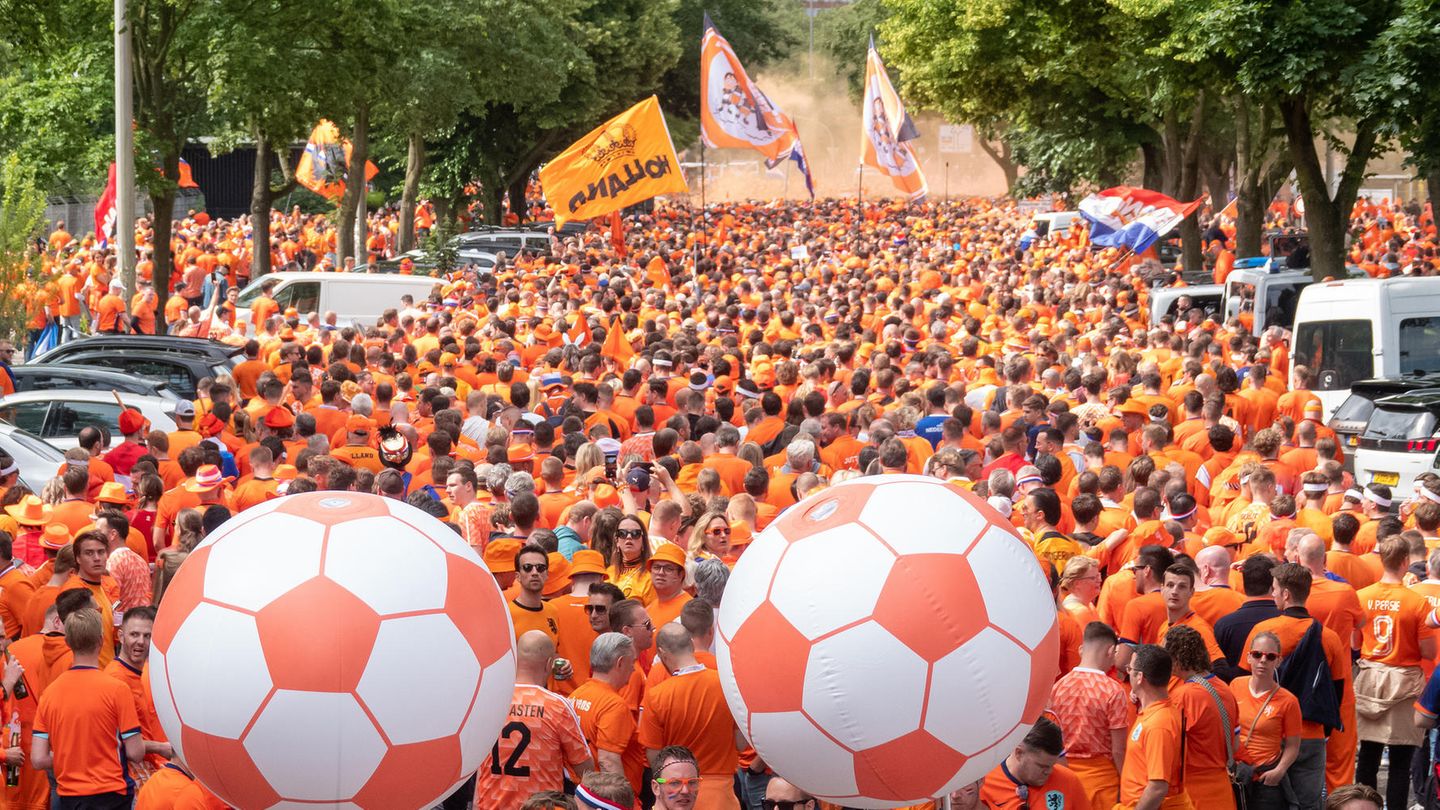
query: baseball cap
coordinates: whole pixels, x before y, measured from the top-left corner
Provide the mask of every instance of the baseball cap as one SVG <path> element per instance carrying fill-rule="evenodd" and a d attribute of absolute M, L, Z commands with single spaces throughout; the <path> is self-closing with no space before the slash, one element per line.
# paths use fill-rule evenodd
<path fill-rule="evenodd" d="M 356 415 L 351 415 L 346 422 L 346 428 L 347 432 L 356 433 L 368 433 L 374 427 L 374 422 L 367 417 Z"/>
<path fill-rule="evenodd" d="M 196 412 L 193 403 L 188 400 L 181 400 L 176 405 L 174 411 L 175 416 L 181 418 L 193 418 Z"/>

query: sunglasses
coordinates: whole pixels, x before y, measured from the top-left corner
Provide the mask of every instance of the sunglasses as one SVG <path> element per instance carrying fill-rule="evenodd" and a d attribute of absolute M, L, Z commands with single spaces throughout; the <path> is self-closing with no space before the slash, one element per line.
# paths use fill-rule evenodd
<path fill-rule="evenodd" d="M 1271 662 L 1278 660 L 1282 656 L 1278 653 L 1272 652 L 1264 652 L 1251 650 L 1248 657 L 1252 660 Z"/>
<path fill-rule="evenodd" d="M 583 606 L 586 613 L 599 614 L 604 614 L 608 612 L 608 607 L 604 605 L 587 605 Z"/>
<path fill-rule="evenodd" d="M 625 625 L 625 627 L 629 627 L 642 626 L 649 630 L 654 630 L 654 626 L 652 621 L 647 618 L 644 622 Z"/>
<path fill-rule="evenodd" d="M 520 570 L 525 573 L 538 572 L 542 573 L 548 571 L 548 564 L 527 563 L 529 564 L 520 564 Z"/>
<path fill-rule="evenodd" d="M 632 529 L 623 529 L 617 530 L 616 537 L 623 539 L 642 539 L 646 536 L 644 530 Z"/>
<path fill-rule="evenodd" d="M 762 799 L 761 804 L 763 810 L 798 810 L 810 806 L 812 802 L 810 799 L 797 801 Z"/>
<path fill-rule="evenodd" d="M 658 777 L 653 780 L 655 784 L 660 786 L 668 792 L 678 792 L 687 789 L 693 792 L 699 790 L 701 779 L 698 777 L 686 779 L 678 778 L 668 778 Z"/>
<path fill-rule="evenodd" d="M 712 537 L 727 537 L 731 535 L 731 530 L 728 528 L 718 528 L 716 529 L 710 529 L 706 531 L 706 535 Z"/>

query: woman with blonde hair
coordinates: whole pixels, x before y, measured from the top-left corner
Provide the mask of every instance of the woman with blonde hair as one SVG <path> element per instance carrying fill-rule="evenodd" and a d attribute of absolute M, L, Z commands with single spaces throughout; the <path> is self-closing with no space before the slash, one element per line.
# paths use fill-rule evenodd
<path fill-rule="evenodd" d="M 1067 562 L 1059 580 L 1059 589 L 1062 597 L 1061 605 L 1082 628 L 1090 622 L 1099 620 L 1095 607 L 1095 603 L 1100 591 L 1102 580 L 1098 561 L 1094 558 L 1078 555 L 1070 558 Z"/>
<path fill-rule="evenodd" d="M 718 559 L 732 566 L 734 561 L 730 542 L 731 534 L 730 524 L 724 512 L 716 511 L 706 511 L 696 522 L 691 530 L 687 551 L 687 558 L 692 562 L 707 559 Z"/>

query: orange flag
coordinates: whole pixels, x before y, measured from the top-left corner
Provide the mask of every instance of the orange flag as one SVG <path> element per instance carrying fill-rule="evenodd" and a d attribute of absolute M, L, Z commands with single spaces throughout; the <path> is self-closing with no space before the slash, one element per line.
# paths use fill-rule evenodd
<path fill-rule="evenodd" d="M 897 189 L 907 194 L 911 202 L 923 199 L 928 191 L 926 181 L 908 141 L 916 138 L 918 134 L 890 80 L 872 39 L 867 55 L 862 114 L 861 164 L 875 168 L 891 178 Z"/>
<path fill-rule="evenodd" d="M 591 340 L 591 335 L 588 324 L 588 320 L 583 313 L 577 313 L 576 321 L 566 334 L 564 339 L 567 344 L 579 347 L 586 345 Z"/>
<path fill-rule="evenodd" d="M 668 287 L 671 283 L 671 276 L 663 259 L 659 255 L 655 255 L 647 265 L 645 271 L 645 276 L 655 287 L 660 288 Z"/>
<path fill-rule="evenodd" d="M 594 219 L 663 194 L 688 192 L 657 97 L 651 96 L 588 133 L 540 169 L 539 175 L 548 205 L 555 212 L 556 225 L 575 219 Z"/>
<path fill-rule="evenodd" d="M 602 356 L 613 358 L 621 367 L 627 367 L 635 352 L 625 334 L 618 317 L 613 319 L 607 328 L 606 335 L 601 348 Z"/>
<path fill-rule="evenodd" d="M 345 192 L 348 167 L 352 147 L 348 139 L 342 138 L 336 125 L 323 118 L 312 131 L 310 138 L 296 168 L 296 181 L 317 194 L 332 199 L 339 199 Z M 367 160 L 365 171 L 367 183 L 378 174 L 378 167 Z"/>

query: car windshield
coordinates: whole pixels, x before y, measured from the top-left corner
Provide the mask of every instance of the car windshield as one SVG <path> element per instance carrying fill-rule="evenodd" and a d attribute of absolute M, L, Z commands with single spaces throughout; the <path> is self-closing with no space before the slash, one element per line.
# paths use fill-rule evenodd
<path fill-rule="evenodd" d="M 1431 437 L 1435 430 L 1436 416 L 1428 410 L 1379 406 L 1372 413 L 1363 433 L 1363 438 L 1378 440 L 1405 440 L 1427 438 Z"/>
<path fill-rule="evenodd" d="M 1332 420 L 1340 422 L 1363 422 L 1368 419 L 1374 409 L 1374 400 L 1362 395 L 1353 393 L 1345 399 L 1332 416 Z"/>

